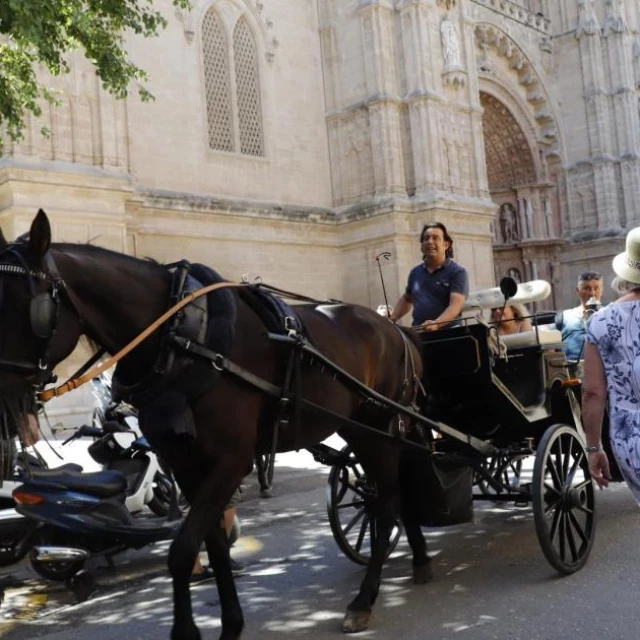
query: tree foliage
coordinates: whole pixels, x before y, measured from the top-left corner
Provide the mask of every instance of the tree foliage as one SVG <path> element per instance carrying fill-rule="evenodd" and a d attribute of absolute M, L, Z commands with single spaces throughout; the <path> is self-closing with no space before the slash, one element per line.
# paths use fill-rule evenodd
<path fill-rule="evenodd" d="M 144 85 L 148 78 L 147 74 L 130 60 L 125 47 L 124 37 L 132 33 L 146 37 L 154 36 L 166 27 L 167 21 L 153 5 L 153 0 L 0 0 L 0 127 L 13 141 L 22 138 L 28 111 L 40 117 L 42 97 L 49 102 L 56 102 L 55 93 L 37 79 L 36 71 L 40 65 L 55 76 L 69 72 L 68 56 L 71 51 L 83 50 L 87 58 L 92 62 L 105 90 L 119 98 L 127 96 L 131 83 L 137 84 L 139 93 L 143 101 L 153 98 Z M 185 9 L 189 8 L 189 0 L 171 0 L 174 6 Z M 0 135 L 0 152 L 2 148 L 2 135 Z"/>

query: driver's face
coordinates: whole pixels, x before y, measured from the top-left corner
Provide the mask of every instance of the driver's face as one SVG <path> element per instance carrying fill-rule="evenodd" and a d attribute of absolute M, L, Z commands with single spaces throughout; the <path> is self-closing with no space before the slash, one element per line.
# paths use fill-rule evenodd
<path fill-rule="evenodd" d="M 602 280 L 589 280 L 580 282 L 576 290 L 581 302 L 584 307 L 589 299 L 593 297 L 599 302 L 601 302 L 603 291 L 603 285 Z"/>
<path fill-rule="evenodd" d="M 421 247 L 424 258 L 429 262 L 440 263 L 446 259 L 446 252 L 451 244 L 444 239 L 444 235 L 442 229 L 435 227 L 426 229 L 423 235 Z"/>

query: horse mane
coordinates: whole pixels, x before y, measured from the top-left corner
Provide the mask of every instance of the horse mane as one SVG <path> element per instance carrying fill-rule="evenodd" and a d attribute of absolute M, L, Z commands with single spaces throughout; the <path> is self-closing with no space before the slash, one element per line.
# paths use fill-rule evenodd
<path fill-rule="evenodd" d="M 88 243 L 52 243 L 52 249 L 60 251 L 64 253 L 70 251 L 76 254 L 83 254 L 89 256 L 98 255 L 102 255 L 116 259 L 122 260 L 138 266 L 145 265 L 155 268 L 159 267 L 164 268 L 162 264 L 156 260 L 149 257 L 141 258 Z"/>

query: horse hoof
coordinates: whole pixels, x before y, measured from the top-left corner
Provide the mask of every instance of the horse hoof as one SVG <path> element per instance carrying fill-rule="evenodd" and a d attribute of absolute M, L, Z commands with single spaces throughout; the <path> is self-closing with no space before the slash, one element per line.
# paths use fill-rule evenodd
<path fill-rule="evenodd" d="M 367 630 L 371 612 L 364 611 L 360 612 L 351 611 L 347 610 L 342 625 L 342 629 L 344 633 L 358 633 Z"/>
<path fill-rule="evenodd" d="M 271 488 L 267 488 L 260 491 L 260 498 L 268 499 L 269 498 L 273 497 L 273 492 Z"/>
<path fill-rule="evenodd" d="M 183 631 L 179 629 L 174 626 L 171 633 L 171 640 L 201 640 L 201 636 L 199 631 L 197 627 L 193 624 Z"/>
<path fill-rule="evenodd" d="M 431 567 L 431 563 L 426 563 L 426 564 L 415 566 L 413 568 L 413 580 L 414 584 L 425 584 L 429 582 L 433 579 L 433 573 Z"/>

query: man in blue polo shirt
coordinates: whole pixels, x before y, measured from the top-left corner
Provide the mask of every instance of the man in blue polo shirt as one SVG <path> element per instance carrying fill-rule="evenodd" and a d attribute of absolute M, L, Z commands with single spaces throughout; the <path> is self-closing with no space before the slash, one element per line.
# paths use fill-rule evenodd
<path fill-rule="evenodd" d="M 423 263 L 418 265 L 411 270 L 405 292 L 398 301 L 389 317 L 392 321 L 397 322 L 413 308 L 413 326 L 421 325 L 425 330 L 437 330 L 444 327 L 450 327 L 460 315 L 468 292 L 468 275 L 465 269 L 453 260 L 452 239 L 443 223 L 429 223 L 423 227 L 420 239 L 423 256 Z"/>

